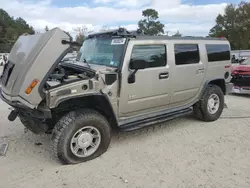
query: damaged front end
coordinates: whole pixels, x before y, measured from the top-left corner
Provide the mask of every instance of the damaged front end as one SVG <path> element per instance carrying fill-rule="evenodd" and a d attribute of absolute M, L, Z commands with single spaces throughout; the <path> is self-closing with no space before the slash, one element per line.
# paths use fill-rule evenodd
<path fill-rule="evenodd" d="M 125 39 L 118 43 L 111 38 L 90 38 L 85 41 L 82 47 L 80 56 L 75 59 L 63 59 L 68 52 L 72 49 L 72 46 L 79 45 L 71 41 L 67 33 L 57 27 L 45 33 L 40 34 L 20 36 L 14 45 L 9 56 L 8 63 L 5 65 L 1 82 L 0 95 L 3 101 L 10 105 L 12 109 L 8 117 L 9 121 L 13 121 L 18 117 L 25 126 L 34 133 L 38 133 L 51 131 L 59 118 L 68 110 L 77 105 L 81 105 L 93 103 L 92 99 L 102 99 L 98 96 L 104 97 L 111 104 L 112 108 L 116 109 L 117 102 L 116 100 L 118 77 L 117 69 L 123 52 Z M 83 101 L 83 97 L 89 97 L 88 100 Z M 78 103 L 72 102 L 76 98 Z"/>
<path fill-rule="evenodd" d="M 242 64 L 244 65 L 241 65 L 233 67 L 232 74 L 231 84 L 232 82 L 233 84 L 232 93 L 246 94 L 250 94 L 250 66 L 246 64 Z M 245 61 L 250 61 L 248 60 L 247 60 Z"/>
<path fill-rule="evenodd" d="M 8 58 L 8 62 L 5 64 L 1 79 L 0 98 L 6 103 L 12 107 L 11 111 L 8 117 L 9 121 L 14 121 L 18 116 L 25 126 L 28 122 L 30 126 L 33 125 L 37 127 L 37 129 L 47 129 L 44 122 L 52 117 L 50 109 L 46 106 L 45 101 L 44 85 L 45 85 L 51 73 L 70 49 L 70 44 L 63 44 L 62 40 L 70 41 L 70 38 L 68 34 L 58 28 L 55 28 L 45 33 L 30 35 L 21 35 L 12 48 Z M 34 130 L 34 132 L 39 132 L 39 130 Z"/>

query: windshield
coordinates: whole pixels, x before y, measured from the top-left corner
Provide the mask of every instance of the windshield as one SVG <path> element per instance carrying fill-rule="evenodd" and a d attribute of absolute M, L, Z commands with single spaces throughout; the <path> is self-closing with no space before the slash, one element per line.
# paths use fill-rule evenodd
<path fill-rule="evenodd" d="M 124 48 L 125 40 L 124 38 L 115 38 L 117 39 L 111 38 L 91 38 L 93 39 L 88 39 L 84 41 L 82 46 L 78 54 L 78 60 L 81 61 L 87 61 L 88 64 L 95 64 L 108 66 L 117 67 L 121 62 L 123 52 Z"/>
<path fill-rule="evenodd" d="M 245 65 L 250 65 L 250 58 L 249 58 L 245 60 L 240 64 Z"/>

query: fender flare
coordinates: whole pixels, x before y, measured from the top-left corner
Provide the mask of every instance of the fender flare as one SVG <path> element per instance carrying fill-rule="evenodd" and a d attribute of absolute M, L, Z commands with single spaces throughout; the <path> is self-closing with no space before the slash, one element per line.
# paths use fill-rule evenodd
<path fill-rule="evenodd" d="M 116 121 L 111 123 L 114 124 L 111 126 L 118 126 L 118 120 L 113 108 L 110 102 L 110 101 L 107 96 L 103 93 L 90 93 L 92 94 L 87 94 L 78 96 L 74 96 L 65 98 L 59 101 L 55 107 L 52 109 L 55 109 L 59 107 L 59 106 L 68 102 L 70 103 L 75 100 L 78 101 L 82 99 L 84 100 L 81 100 L 87 102 L 91 101 L 91 104 L 100 104 L 101 109 L 96 111 L 102 112 L 102 114 L 105 114 L 106 119 L 107 117 L 107 116 L 113 120 L 111 121 Z M 87 98 L 92 99 L 90 100 L 86 100 Z M 82 105 L 78 103 L 80 107 Z"/>
<path fill-rule="evenodd" d="M 224 88 L 222 88 L 224 95 L 226 94 L 225 87 L 226 87 L 225 84 L 225 79 L 223 78 L 214 78 L 216 79 L 211 79 L 206 81 L 203 85 L 203 89 L 202 87 L 199 97 L 199 101 L 202 97 L 202 96 L 206 89 L 209 84 L 212 83 L 216 85 L 218 85 L 214 83 L 218 82 L 216 83 L 221 82 L 222 82 Z M 217 86 L 222 87 L 220 85 Z"/>

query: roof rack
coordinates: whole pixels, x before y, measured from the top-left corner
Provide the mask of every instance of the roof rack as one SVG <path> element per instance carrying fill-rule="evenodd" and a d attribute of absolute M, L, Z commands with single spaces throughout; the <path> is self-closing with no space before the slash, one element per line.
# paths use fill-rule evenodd
<path fill-rule="evenodd" d="M 140 29 L 129 31 L 125 28 L 120 27 L 120 28 L 106 31 L 89 34 L 87 38 L 102 37 L 125 37 L 141 39 L 165 40 L 213 40 L 226 41 L 227 39 L 223 37 L 217 38 L 213 37 L 189 36 L 168 36 L 164 35 L 152 36 L 148 35 L 145 33 Z"/>
<path fill-rule="evenodd" d="M 100 37 L 135 37 L 139 35 L 144 35 L 143 31 L 140 29 L 135 30 L 131 31 L 129 31 L 125 28 L 120 27 L 119 29 L 109 30 L 101 32 L 93 33 L 94 34 L 89 34 L 87 38 Z"/>
<path fill-rule="evenodd" d="M 205 40 L 210 41 L 208 40 L 215 41 L 227 41 L 227 39 L 226 38 L 222 38 L 208 37 L 203 37 L 187 36 L 168 36 L 164 35 L 160 36 L 151 36 L 146 35 L 142 36 L 137 36 L 136 38 L 139 40 L 146 40 L 144 39 L 148 40 L 152 39 L 153 40 Z"/>

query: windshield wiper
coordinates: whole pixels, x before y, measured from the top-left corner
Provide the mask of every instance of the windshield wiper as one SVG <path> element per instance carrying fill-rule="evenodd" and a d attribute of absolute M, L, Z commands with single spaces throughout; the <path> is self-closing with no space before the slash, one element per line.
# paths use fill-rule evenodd
<path fill-rule="evenodd" d="M 84 57 L 83 62 L 85 63 L 89 66 L 87 67 L 91 67 L 86 59 Z"/>

